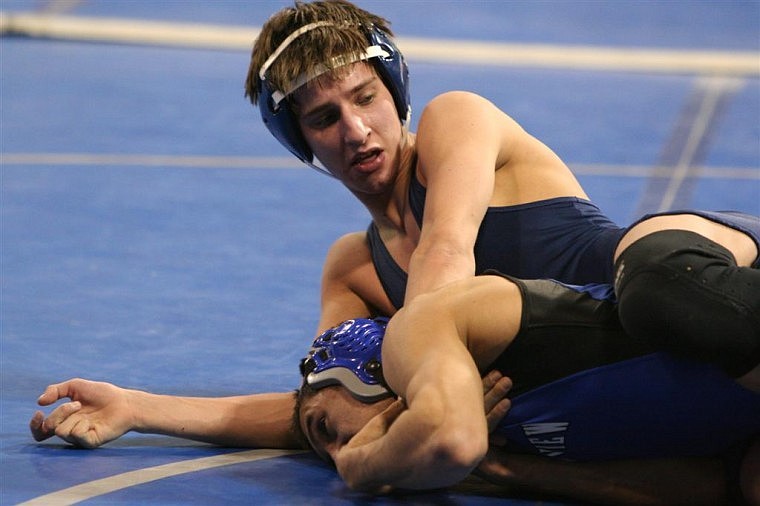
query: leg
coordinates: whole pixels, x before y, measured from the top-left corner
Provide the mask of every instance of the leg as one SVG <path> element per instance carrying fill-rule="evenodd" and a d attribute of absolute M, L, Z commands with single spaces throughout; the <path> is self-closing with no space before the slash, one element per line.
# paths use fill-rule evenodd
<path fill-rule="evenodd" d="M 655 216 L 634 226 L 621 241 L 616 254 L 616 274 L 615 287 L 618 298 L 621 323 L 628 333 L 673 353 L 717 364 L 734 377 L 745 375 L 760 363 L 760 270 L 747 267 L 755 262 L 758 254 L 756 243 L 748 234 L 695 215 Z"/>
<path fill-rule="evenodd" d="M 674 214 L 672 215 L 656 215 L 645 219 L 637 223 L 629 229 L 621 239 L 616 249 L 614 256 L 616 262 L 624 250 L 633 243 L 647 235 L 658 231 L 677 230 L 693 231 L 715 242 L 728 249 L 733 255 L 738 265 L 744 267 L 758 263 L 760 236 L 760 218 L 746 216 L 742 218 L 745 226 L 753 228 L 750 233 L 711 220 L 695 214 Z M 730 223 L 732 216 L 726 214 L 725 219 Z"/>

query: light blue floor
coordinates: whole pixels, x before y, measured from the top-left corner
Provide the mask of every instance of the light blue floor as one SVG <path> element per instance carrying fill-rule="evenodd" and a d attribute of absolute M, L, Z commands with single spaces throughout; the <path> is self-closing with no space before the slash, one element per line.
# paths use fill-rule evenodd
<path fill-rule="evenodd" d="M 0 38 L 0 175 L 1 321 L 0 504 L 14 504 L 85 482 L 153 466 L 224 454 L 226 450 L 166 438 L 132 435 L 94 452 L 69 449 L 59 441 L 35 444 L 26 426 L 45 385 L 78 375 L 166 394 L 223 395 L 294 389 L 299 379 L 297 364 L 316 327 L 321 264 L 329 244 L 342 233 L 366 228 L 368 216 L 346 191 L 326 177 L 298 167 L 266 131 L 242 93 L 248 53 L 11 38 Z M 689 100 L 700 92 L 701 76 L 492 67 L 412 61 L 413 103 L 419 108 L 439 91 L 464 88 L 486 95 L 552 148 L 574 168 L 591 198 L 622 225 L 657 203 L 670 178 L 651 176 L 680 146 L 674 139 L 680 120 L 690 118 Z M 390 18 L 398 35 L 492 41 L 758 52 L 760 4 L 754 1 L 591 2 L 550 0 L 534 2 L 375 1 L 361 4 Z M 243 503 L 268 504 L 363 504 L 366 498 L 348 493 L 331 470 L 310 455 L 297 455 L 244 463 L 179 475 L 94 498 L 91 504 L 192 504 Z M 740 79 L 735 90 L 726 91 L 675 198 L 678 206 L 760 212 L 760 84 L 757 75 Z M 66 14 L 258 26 L 285 1 L 76 1 Z M 62 154 L 193 156 L 228 161 L 235 157 L 273 157 L 292 168 L 194 166 L 190 163 L 67 162 Z M 416 504 L 505 504 L 482 491 L 455 491 L 405 498 Z M 44 10 L 47 2 L 2 0 L 3 11 Z M 24 163 L 18 154 L 56 154 L 51 162 Z M 389 497 L 372 504 L 393 504 L 403 499 Z"/>

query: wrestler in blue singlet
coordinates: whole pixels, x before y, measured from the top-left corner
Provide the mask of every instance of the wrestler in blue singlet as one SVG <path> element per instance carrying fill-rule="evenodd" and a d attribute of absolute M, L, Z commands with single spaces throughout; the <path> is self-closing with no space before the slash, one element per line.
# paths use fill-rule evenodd
<path fill-rule="evenodd" d="M 657 457 L 715 455 L 760 433 L 760 395 L 743 388 L 717 367 L 674 357 L 652 349 L 650 345 L 633 339 L 621 330 L 610 286 L 574 287 L 544 280 L 521 281 L 504 275 L 519 286 L 523 296 L 523 312 L 520 331 L 513 342 L 494 363 L 484 370 L 498 369 L 513 380 L 512 407 L 496 431 L 507 438 L 509 450 L 571 460 L 594 460 Z"/>
<path fill-rule="evenodd" d="M 580 285 L 590 283 L 613 283 L 613 255 L 618 242 L 628 229 L 620 227 L 606 217 L 596 205 L 589 201 L 574 197 L 559 197 L 520 205 L 488 208 L 479 230 L 474 249 L 477 275 L 491 268 L 522 279 L 544 279 L 549 278 Z M 375 224 L 371 222 L 367 234 L 374 266 L 387 295 L 397 309 L 402 307 L 408 275 L 393 259 L 383 243 Z M 657 214 L 694 214 L 742 231 L 752 236 L 760 249 L 760 219 L 736 212 L 710 212 L 687 210 Z M 417 223 L 421 228 L 426 190 L 413 174 L 410 184 L 409 202 Z M 654 215 L 646 215 L 641 221 Z"/>
<path fill-rule="evenodd" d="M 569 460 L 595 460 L 717 455 L 760 435 L 760 395 L 744 388 L 715 366 L 666 354 L 655 349 L 648 343 L 630 337 L 621 328 L 611 285 L 572 286 L 549 280 L 522 281 L 496 272 L 488 272 L 516 283 L 522 293 L 523 307 L 519 333 L 494 363 L 480 369 L 482 373 L 497 369 L 513 381 L 509 395 L 513 404 L 495 432 L 505 437 L 509 451 Z M 307 384 L 316 389 L 339 383 L 362 401 L 370 402 L 393 395 L 382 380 L 381 351 L 387 318 L 349 320 L 327 331 L 315 339 L 308 356 L 302 361 L 301 372 Z"/>

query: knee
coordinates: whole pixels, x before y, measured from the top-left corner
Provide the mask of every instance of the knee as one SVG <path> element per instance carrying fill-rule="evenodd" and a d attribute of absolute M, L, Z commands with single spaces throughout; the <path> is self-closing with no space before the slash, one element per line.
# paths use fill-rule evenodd
<path fill-rule="evenodd" d="M 666 230 L 647 235 L 630 244 L 618 257 L 615 264 L 615 290 L 619 297 L 633 279 L 641 278 L 642 274 L 647 273 L 653 282 L 666 282 L 678 279 L 691 279 L 700 284 L 708 286 L 712 284 L 710 278 L 719 272 L 714 269 L 720 270 L 736 266 L 736 262 L 731 252 L 720 244 L 716 243 L 697 233 L 681 230 Z M 657 285 L 653 285 L 650 291 L 652 296 L 657 296 Z"/>
<path fill-rule="evenodd" d="M 718 364 L 735 377 L 741 376 L 756 366 L 760 357 L 760 271 L 737 266 L 731 253 L 720 245 L 692 232 L 668 231 L 651 234 L 635 242 L 622 253 L 616 263 L 615 291 L 617 296 L 620 322 L 630 336 L 650 342 L 660 349 Z"/>

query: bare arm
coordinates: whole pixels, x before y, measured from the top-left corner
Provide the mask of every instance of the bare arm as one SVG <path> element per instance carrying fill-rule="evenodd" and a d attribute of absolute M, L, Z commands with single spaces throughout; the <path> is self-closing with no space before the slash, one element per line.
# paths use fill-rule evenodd
<path fill-rule="evenodd" d="M 419 242 L 410 260 L 408 282 L 405 300 L 407 304 L 417 296 L 453 281 L 473 275 L 475 270 L 473 248 L 479 227 L 494 191 L 495 170 L 504 163 L 507 137 L 506 116 L 488 101 L 471 93 L 455 92 L 436 97 L 425 109 L 421 117 L 417 137 L 417 146 L 421 181 L 427 188 L 424 217 Z"/>
<path fill-rule="evenodd" d="M 423 224 L 417 247 L 410 259 L 406 302 L 413 300 L 416 296 L 451 282 L 474 274 L 473 248 L 481 222 L 489 206 L 506 206 L 563 196 L 588 197 L 565 163 L 547 146 L 524 130 L 517 122 L 484 98 L 465 92 L 449 92 L 432 99 L 421 115 L 416 140 L 419 180 L 427 189 Z"/>
<path fill-rule="evenodd" d="M 511 341 L 519 327 L 522 304 L 518 288 L 500 277 L 471 277 L 438 290 L 433 294 L 422 295 L 399 311 L 390 321 L 383 343 L 383 368 L 385 378 L 392 390 L 400 395 L 406 404 L 396 404 L 374 419 L 337 453 L 335 461 L 339 473 L 350 487 L 375 492 L 396 488 L 426 489 L 452 485 L 467 476 L 486 453 L 488 446 L 488 429 L 484 413 L 483 388 L 479 370 L 472 356 L 480 363 L 489 364 Z"/>
<path fill-rule="evenodd" d="M 571 463 L 534 456 L 509 454 L 497 448 L 491 448 L 475 474 L 493 483 L 532 493 L 548 494 L 597 504 L 626 505 L 659 505 L 666 506 L 676 504 L 715 506 L 728 503 L 723 464 L 719 459 L 700 458 Z"/>
<path fill-rule="evenodd" d="M 441 487 L 458 482 L 469 474 L 486 452 L 488 433 L 483 401 L 483 387 L 478 371 L 452 326 L 436 325 L 435 346 L 430 346 L 430 339 L 406 339 L 393 346 L 394 327 L 407 329 L 405 314 L 408 309 L 402 309 L 391 321 L 383 344 L 383 358 L 387 381 L 406 401 L 399 401 L 376 417 L 336 454 L 335 462 L 339 473 L 351 488 L 373 492 L 382 492 L 392 488 L 424 489 Z M 393 363 L 391 370 L 386 365 Z"/>
<path fill-rule="evenodd" d="M 36 440 L 41 441 L 56 435 L 73 444 L 89 448 L 100 446 L 131 431 L 162 434 L 227 446 L 295 448 L 299 445 L 290 430 L 294 400 L 291 393 L 267 393 L 219 398 L 180 397 L 159 395 L 121 388 L 111 384 L 77 379 L 49 386 L 39 400 L 40 406 L 48 406 L 64 398 L 72 399 L 54 409 L 47 417 L 39 410 L 30 421 L 30 429 Z M 378 311 L 375 304 L 385 311 L 392 310 L 374 272 L 364 238 L 364 233 L 354 233 L 339 239 L 331 249 L 325 264 L 322 291 L 322 313 L 318 331 L 323 330 L 349 318 L 368 316 Z"/>
<path fill-rule="evenodd" d="M 93 448 L 113 440 L 130 431 L 162 434 L 227 446 L 254 447 L 298 448 L 297 440 L 290 431 L 290 422 L 294 401 L 291 393 L 274 393 L 218 398 L 201 398 L 158 395 L 142 391 L 126 389 L 107 383 L 75 379 L 48 386 L 38 401 L 41 406 L 47 406 L 67 397 L 72 401 L 61 404 L 46 417 L 41 411 L 36 412 L 29 424 L 35 440 L 41 441 L 55 435 L 77 446 Z"/>
<path fill-rule="evenodd" d="M 487 451 L 488 430 L 484 413 L 481 377 L 470 351 L 487 363 L 507 345 L 519 326 L 521 299 L 517 287 L 501 278 L 490 277 L 476 278 L 472 277 L 416 299 L 396 314 L 390 322 L 383 343 L 384 376 L 389 386 L 403 398 L 406 404 L 396 404 L 374 419 L 339 451 L 335 460 L 338 471 L 350 487 L 375 492 L 394 487 L 424 489 L 451 485 L 465 478 Z M 470 341 L 473 329 L 477 330 L 478 342 Z"/>
<path fill-rule="evenodd" d="M 395 311 L 385 293 L 374 269 L 364 232 L 355 232 L 341 237 L 333 244 L 328 252 L 323 268 L 321 287 L 321 312 L 317 334 L 343 321 L 353 318 L 374 316 L 378 314 L 392 315 Z"/>

